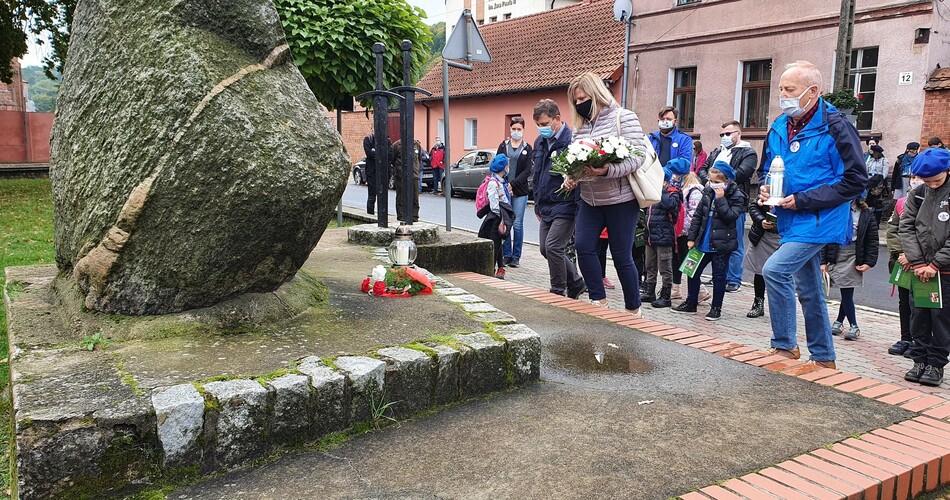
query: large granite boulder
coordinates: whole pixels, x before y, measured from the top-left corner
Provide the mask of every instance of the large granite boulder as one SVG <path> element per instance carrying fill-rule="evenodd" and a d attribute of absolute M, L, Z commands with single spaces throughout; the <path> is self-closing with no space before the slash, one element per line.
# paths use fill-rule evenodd
<path fill-rule="evenodd" d="M 240 293 L 272 291 L 297 271 L 319 240 L 345 187 L 349 163 L 339 137 L 293 63 L 277 14 L 270 0 L 86 0 L 79 3 L 73 20 L 70 50 L 60 91 L 52 141 L 51 175 L 55 200 L 55 238 L 57 266 L 75 277 L 88 309 L 129 314 L 160 314 L 210 305 Z"/>

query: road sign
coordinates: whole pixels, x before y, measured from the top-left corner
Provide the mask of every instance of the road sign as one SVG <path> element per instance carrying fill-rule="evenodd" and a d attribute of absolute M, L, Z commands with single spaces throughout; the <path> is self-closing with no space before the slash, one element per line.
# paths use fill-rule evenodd
<path fill-rule="evenodd" d="M 453 30 L 441 54 L 444 59 L 464 59 L 468 62 L 491 62 L 491 57 L 483 38 L 473 20 L 469 10 L 464 10 Z"/>

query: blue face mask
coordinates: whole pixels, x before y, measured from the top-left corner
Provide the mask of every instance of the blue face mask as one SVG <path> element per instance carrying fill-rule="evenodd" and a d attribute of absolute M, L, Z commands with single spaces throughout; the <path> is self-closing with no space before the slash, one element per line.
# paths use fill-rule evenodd
<path fill-rule="evenodd" d="M 538 131 L 540 136 L 544 138 L 548 138 L 553 137 L 554 133 L 553 129 L 549 126 L 541 126 L 543 127 L 538 127 Z"/>

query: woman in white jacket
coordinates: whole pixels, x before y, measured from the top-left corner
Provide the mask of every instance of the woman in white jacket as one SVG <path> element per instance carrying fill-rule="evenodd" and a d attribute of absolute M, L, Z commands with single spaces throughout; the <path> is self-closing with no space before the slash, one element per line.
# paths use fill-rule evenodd
<path fill-rule="evenodd" d="M 587 167 L 588 176 L 578 182 L 573 179 L 565 180 L 564 187 L 569 189 L 578 188 L 581 194 L 575 221 L 575 246 L 581 273 L 589 290 L 589 299 L 593 304 L 606 306 L 607 302 L 597 251 L 598 237 L 606 226 L 610 236 L 609 245 L 624 297 L 624 307 L 636 316 L 642 316 L 639 289 L 639 273 L 632 259 L 632 251 L 639 206 L 626 176 L 639 168 L 644 161 L 646 148 L 644 135 L 635 112 L 620 108 L 600 77 L 592 73 L 585 73 L 573 79 L 568 89 L 572 121 L 577 130 L 574 136 L 574 140 L 587 138 L 597 140 L 610 136 L 623 136 L 640 155 L 632 155 L 621 162 L 597 168 Z"/>

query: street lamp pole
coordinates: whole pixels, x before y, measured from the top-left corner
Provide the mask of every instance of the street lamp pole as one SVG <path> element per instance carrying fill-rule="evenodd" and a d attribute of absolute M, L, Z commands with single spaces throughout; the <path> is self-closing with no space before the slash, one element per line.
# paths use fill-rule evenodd
<path fill-rule="evenodd" d="M 627 108 L 628 83 L 629 57 L 629 49 L 632 27 L 633 23 L 632 18 L 633 13 L 632 0 L 615 0 L 614 5 L 614 19 L 625 25 L 624 58 L 621 86 L 621 108 Z"/>

